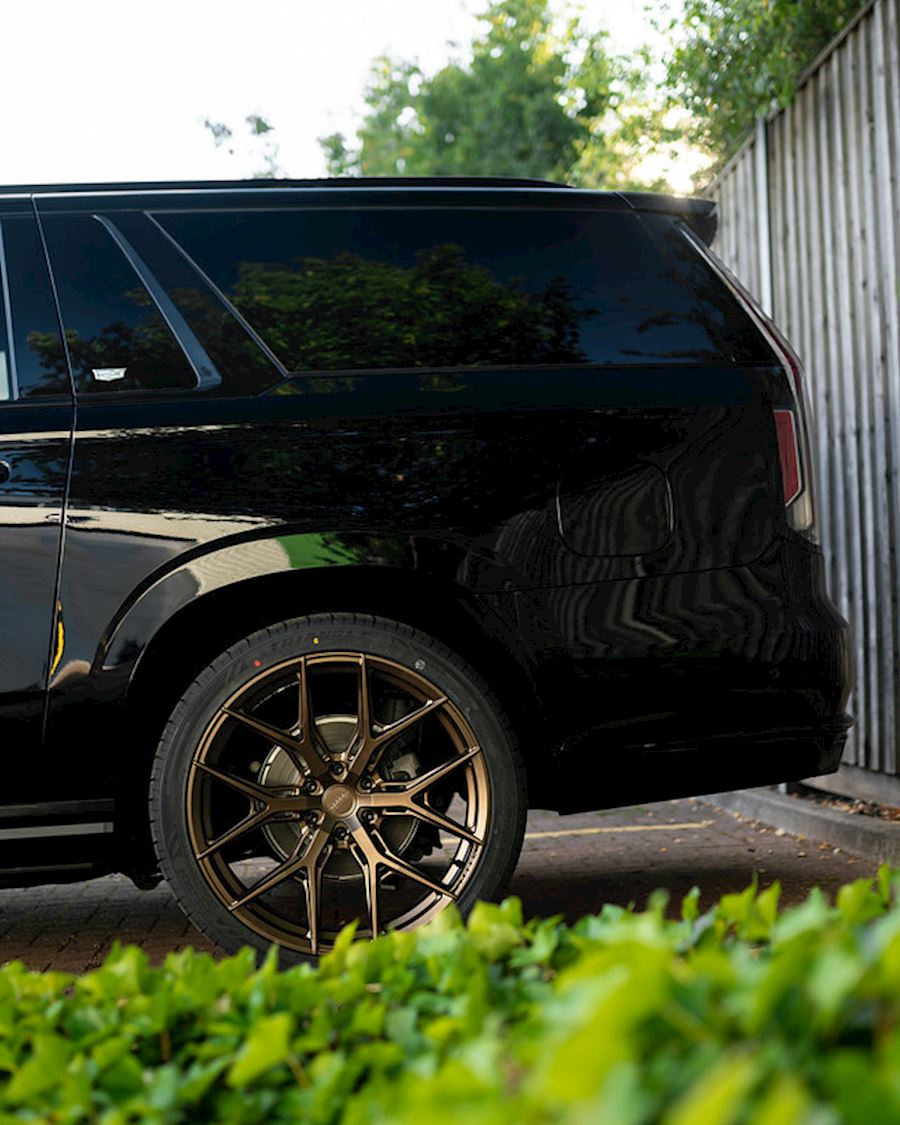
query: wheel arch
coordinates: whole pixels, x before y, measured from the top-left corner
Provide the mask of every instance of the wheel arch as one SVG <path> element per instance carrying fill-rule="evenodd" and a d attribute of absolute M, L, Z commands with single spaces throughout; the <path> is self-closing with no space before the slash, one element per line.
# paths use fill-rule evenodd
<path fill-rule="evenodd" d="M 132 668 L 125 700 L 125 729 L 140 731 L 138 743 L 127 757 L 117 783 L 117 805 L 136 830 L 129 840 L 136 868 L 146 870 L 154 863 L 146 823 L 146 791 L 150 761 L 166 721 L 189 684 L 212 659 L 242 637 L 282 620 L 317 613 L 348 612 L 394 619 L 434 636 L 474 667 L 500 701 L 519 740 L 527 766 L 546 744 L 544 720 L 529 654 L 521 650 L 515 621 L 508 617 L 514 599 L 477 596 L 445 578 L 401 567 L 337 566 L 266 575 L 226 585 L 191 600 L 162 623 L 145 644 Z"/>

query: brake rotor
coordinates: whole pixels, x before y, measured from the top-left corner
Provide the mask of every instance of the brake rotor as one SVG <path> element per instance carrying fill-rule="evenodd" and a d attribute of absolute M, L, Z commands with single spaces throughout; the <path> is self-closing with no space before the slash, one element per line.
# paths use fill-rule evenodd
<path fill-rule="evenodd" d="M 278 746 L 273 746 L 260 766 L 257 779 L 260 785 L 280 789 L 300 786 L 303 779 L 288 755 Z M 355 715 L 331 715 L 316 718 L 316 728 L 320 743 L 331 754 L 338 754 L 346 750 L 356 730 L 357 722 Z M 385 816 L 376 822 L 385 841 L 395 854 L 401 855 L 409 848 L 419 826 L 415 817 L 399 816 Z M 272 820 L 260 830 L 278 859 L 285 860 L 294 852 L 301 830 L 296 820 Z M 415 754 L 398 747 L 393 755 L 388 749 L 381 761 L 380 773 L 387 780 L 404 780 L 417 776 L 418 760 Z M 338 845 L 323 872 L 324 879 L 361 878 L 360 867 L 347 848 Z"/>

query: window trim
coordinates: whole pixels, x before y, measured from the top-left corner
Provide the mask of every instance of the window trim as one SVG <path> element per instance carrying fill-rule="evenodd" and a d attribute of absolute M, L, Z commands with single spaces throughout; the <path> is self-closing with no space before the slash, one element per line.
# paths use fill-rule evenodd
<path fill-rule="evenodd" d="M 174 342 L 184 355 L 193 371 L 197 382 L 195 388 L 187 388 L 192 392 L 212 389 L 222 386 L 222 376 L 195 334 L 173 302 L 128 240 L 111 219 L 104 215 L 94 214 L 93 218 L 103 226 L 138 277 L 173 336 Z M 149 388 L 142 388 L 150 393 L 166 391 L 171 388 Z"/>
<path fill-rule="evenodd" d="M 4 322 L 7 338 L 7 346 L 6 350 L 7 364 L 8 397 L 0 399 L 0 403 L 16 401 L 19 397 L 19 387 L 15 353 L 11 303 L 6 260 L 5 243 L 3 233 L 3 225 L 0 221 L 0 288 L 2 288 L 2 296 L 4 315 Z"/>
<path fill-rule="evenodd" d="M 146 211 L 142 213 L 146 218 L 182 258 L 188 266 L 207 286 L 213 295 L 233 318 L 239 324 L 272 364 L 282 380 L 290 377 L 290 371 L 282 361 L 215 282 L 191 255 L 161 224 L 153 213 Z"/>

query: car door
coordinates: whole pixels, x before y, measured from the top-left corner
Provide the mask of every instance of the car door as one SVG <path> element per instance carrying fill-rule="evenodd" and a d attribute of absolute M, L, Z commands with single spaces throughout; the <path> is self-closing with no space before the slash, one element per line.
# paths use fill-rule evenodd
<path fill-rule="evenodd" d="M 127 192 L 112 196 L 60 195 L 38 196 L 36 203 L 59 304 L 77 406 L 65 524 L 66 547 L 60 573 L 59 608 L 66 642 L 49 683 L 45 749 L 54 767 L 53 783 L 79 799 L 103 799 L 112 795 L 124 753 L 135 754 L 142 730 L 121 738 L 121 706 L 128 677 L 105 660 L 107 641 L 144 592 L 177 566 L 180 557 L 202 551 L 208 541 L 257 529 L 265 517 L 251 508 L 261 494 L 241 475 L 246 443 L 258 448 L 258 433 L 246 418 L 256 394 L 279 381 L 281 374 L 166 241 L 146 214 L 156 197 L 138 198 Z M 122 667 L 135 660 L 139 649 L 126 637 Z M 73 743 L 90 748 L 87 756 L 70 753 Z M 275 413 L 280 399 L 267 399 L 261 406 Z"/>
<path fill-rule="evenodd" d="M 0 555 L 3 577 L 0 587 L 0 715 L 7 768 L 4 778 L 5 802 L 48 800 L 37 754 L 41 745 L 47 687 L 52 665 L 59 660 L 64 637 L 56 627 L 56 589 L 73 418 L 73 399 L 45 257 L 30 199 L 23 197 L 0 199 Z"/>

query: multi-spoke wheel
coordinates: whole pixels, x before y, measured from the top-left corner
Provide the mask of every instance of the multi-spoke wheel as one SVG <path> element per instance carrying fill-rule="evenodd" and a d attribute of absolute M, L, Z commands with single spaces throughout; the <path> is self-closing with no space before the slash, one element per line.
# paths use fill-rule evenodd
<path fill-rule="evenodd" d="M 229 649 L 200 674 L 178 705 L 160 743 L 153 773 L 151 810 L 160 864 L 185 911 L 224 948 L 276 943 L 294 956 L 315 956 L 331 946 L 338 932 L 353 919 L 364 936 L 421 925 L 451 902 L 465 912 L 478 899 L 500 894 L 518 856 L 525 812 L 523 772 L 510 732 L 489 692 L 470 668 L 427 636 L 392 622 L 339 615 L 296 619 L 257 633 Z"/>

